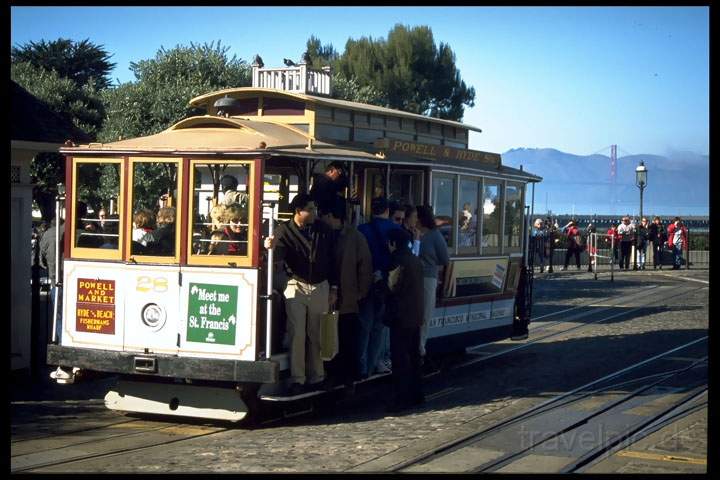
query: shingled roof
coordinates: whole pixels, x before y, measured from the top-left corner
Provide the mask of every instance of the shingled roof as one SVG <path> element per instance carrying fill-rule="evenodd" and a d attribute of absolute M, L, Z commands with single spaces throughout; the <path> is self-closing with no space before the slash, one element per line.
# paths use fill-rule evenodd
<path fill-rule="evenodd" d="M 11 80 L 11 140 L 16 140 L 36 142 L 56 143 L 61 144 L 69 139 L 75 142 L 88 142 L 92 139 L 86 132 L 74 125 L 70 119 L 54 111 L 44 102 L 33 95 L 15 82 Z"/>

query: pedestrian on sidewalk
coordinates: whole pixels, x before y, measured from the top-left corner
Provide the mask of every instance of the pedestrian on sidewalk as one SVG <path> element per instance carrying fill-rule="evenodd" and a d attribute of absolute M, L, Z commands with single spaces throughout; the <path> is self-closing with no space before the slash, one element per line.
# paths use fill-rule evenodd
<path fill-rule="evenodd" d="M 668 226 L 667 234 L 668 238 L 667 242 L 669 247 L 673 253 L 673 269 L 675 270 L 680 269 L 683 263 L 682 253 L 683 249 L 687 247 L 688 243 L 687 233 L 687 229 L 684 225 L 680 217 L 675 217 L 673 223 Z"/>
<path fill-rule="evenodd" d="M 622 222 L 617 229 L 617 234 L 620 239 L 620 269 L 628 270 L 629 268 L 631 248 L 634 238 L 635 231 L 632 225 L 631 226 L 629 215 L 622 218 Z"/>
<path fill-rule="evenodd" d="M 540 269 L 540 273 L 543 273 L 545 269 L 545 255 L 547 235 L 547 230 L 545 227 L 542 219 L 537 218 L 534 222 L 531 232 L 532 242 L 533 247 L 531 253 L 532 255 L 536 255 L 539 261 Z"/>
<path fill-rule="evenodd" d="M 646 254 L 646 250 L 648 242 L 649 233 L 648 226 L 648 219 L 643 217 L 639 226 L 637 227 L 636 236 L 637 261 L 639 270 L 645 270 Z"/>
<path fill-rule="evenodd" d="M 659 216 L 655 216 L 648 229 L 648 240 L 652 242 L 653 262 L 653 269 L 657 269 L 659 267 L 662 271 L 662 263 L 664 246 L 667 239 L 666 231 Z"/>
<path fill-rule="evenodd" d="M 580 230 L 577 227 L 575 219 L 572 219 L 563 229 L 567 239 L 567 247 L 563 269 L 561 270 L 566 271 L 569 264 L 570 257 L 574 254 L 576 262 L 577 270 L 580 270 L 580 253 L 582 249 L 582 242 Z"/>

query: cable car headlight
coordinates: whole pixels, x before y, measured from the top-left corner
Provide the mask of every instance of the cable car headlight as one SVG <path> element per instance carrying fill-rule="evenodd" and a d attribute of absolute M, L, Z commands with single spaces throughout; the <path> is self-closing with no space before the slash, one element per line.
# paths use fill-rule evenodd
<path fill-rule="evenodd" d="M 164 325 L 166 321 L 166 311 L 160 306 L 153 303 L 149 303 L 143 307 L 141 317 L 144 324 L 156 331 L 161 329 Z"/>

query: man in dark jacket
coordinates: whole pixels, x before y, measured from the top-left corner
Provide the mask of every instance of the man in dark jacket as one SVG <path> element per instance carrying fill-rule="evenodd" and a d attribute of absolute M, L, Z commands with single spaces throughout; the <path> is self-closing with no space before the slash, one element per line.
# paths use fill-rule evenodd
<path fill-rule="evenodd" d="M 334 234 L 331 228 L 316 217 L 317 209 L 313 200 L 308 194 L 301 193 L 296 195 L 290 205 L 294 214 L 292 219 L 280 224 L 272 236 L 265 238 L 265 248 L 276 248 L 277 260 L 283 260 L 289 279 L 284 293 L 287 316 L 287 329 L 290 345 L 291 384 L 289 394 L 296 395 L 305 392 L 306 375 L 309 390 L 323 387 L 325 377 L 322 359 L 320 355 L 321 325 L 323 314 L 332 310 L 337 299 L 338 283 L 334 266 L 335 248 Z"/>
<path fill-rule="evenodd" d="M 315 180 L 310 191 L 310 195 L 320 210 L 329 210 L 334 202 L 346 187 L 346 180 L 342 163 L 338 161 L 333 161 L 327 167 L 324 175 Z"/>
<path fill-rule="evenodd" d="M 383 197 L 375 197 L 371 203 L 371 210 L 373 217 L 370 222 L 361 225 L 357 228 L 366 238 L 372 257 L 374 283 L 369 293 L 360 303 L 359 307 L 360 329 L 358 337 L 358 372 L 360 377 L 366 377 L 373 374 L 376 369 L 380 373 L 387 373 L 387 370 L 382 371 L 377 368 L 379 359 L 383 358 L 387 348 L 386 329 L 383 318 L 385 314 L 385 296 L 387 288 L 387 281 L 390 263 L 390 253 L 387 248 L 387 233 L 393 229 L 402 230 L 401 226 L 389 220 L 389 208 L 387 200 Z"/>
<path fill-rule="evenodd" d="M 657 269 L 658 265 L 662 271 L 662 256 L 664 244 L 666 240 L 665 228 L 661 221 L 660 217 L 655 216 L 652 222 L 648 228 L 648 240 L 652 242 L 653 262 L 653 269 Z"/>
<path fill-rule="evenodd" d="M 388 246 L 392 256 L 388 281 L 389 295 L 387 301 L 386 321 L 389 325 L 392 361 L 392 374 L 394 390 L 394 396 L 388 411 L 395 412 L 424 402 L 419 349 L 420 331 L 423 319 L 424 302 L 420 301 L 424 294 L 423 268 L 419 258 L 413 255 L 409 248 L 410 236 L 401 229 L 388 230 Z"/>
<path fill-rule="evenodd" d="M 347 211 L 346 207 L 347 203 L 343 197 L 339 197 L 330 209 L 320 211 L 321 217 L 335 232 L 337 240 L 334 263 L 339 282 L 338 310 L 339 314 L 338 324 L 339 350 L 337 356 L 325 366 L 329 374 L 335 381 L 344 383 L 346 387 L 352 387 L 352 380 L 358 376 L 359 355 L 357 341 L 359 329 L 359 301 L 368 295 L 373 279 L 372 257 L 365 237 L 351 224 L 346 222 Z"/>

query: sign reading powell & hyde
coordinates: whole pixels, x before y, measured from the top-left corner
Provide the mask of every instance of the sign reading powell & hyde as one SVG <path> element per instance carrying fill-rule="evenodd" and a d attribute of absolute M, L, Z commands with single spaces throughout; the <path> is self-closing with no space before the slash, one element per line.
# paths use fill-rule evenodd
<path fill-rule="evenodd" d="M 466 149 L 458 149 L 453 147 L 412 142 L 394 139 L 384 138 L 375 141 L 373 145 L 377 148 L 389 151 L 413 155 L 435 159 L 462 160 L 475 161 L 493 168 L 499 168 L 501 163 L 501 158 L 499 154 Z"/>

